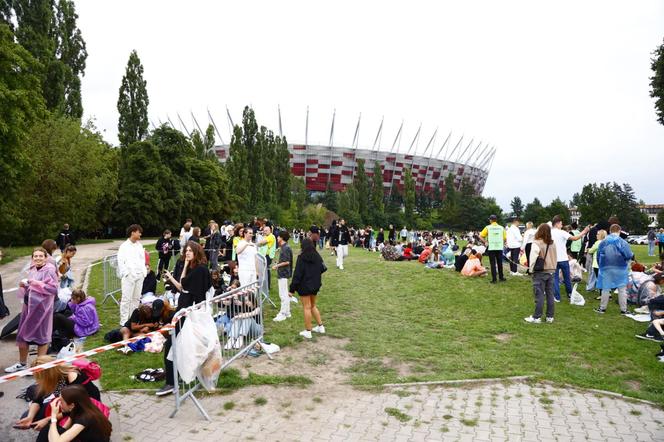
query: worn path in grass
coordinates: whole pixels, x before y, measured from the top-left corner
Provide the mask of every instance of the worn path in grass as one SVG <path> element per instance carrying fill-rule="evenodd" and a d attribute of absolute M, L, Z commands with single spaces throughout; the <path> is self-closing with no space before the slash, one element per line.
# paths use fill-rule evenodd
<path fill-rule="evenodd" d="M 16 395 L 24 388 L 34 382 L 32 378 L 26 378 L 0 385 L 0 391 L 4 392 L 4 397 L 0 398 L 0 440 L 4 441 L 21 440 L 35 440 L 35 435 L 30 431 L 21 431 L 10 429 L 13 423 L 27 407 L 27 402 L 15 399 Z M 91 264 L 105 256 L 115 253 L 122 241 L 115 241 L 111 242 L 90 244 L 77 246 L 77 254 L 73 261 L 73 270 L 75 279 L 77 283 L 81 281 L 85 270 Z M 3 281 L 3 287 L 5 291 L 17 287 L 22 276 L 21 271 L 29 261 L 29 256 L 15 260 L 7 264 L 0 266 L 0 271 Z M 12 337 L 0 341 L 0 375 L 4 375 L 4 368 L 18 361 L 18 352 L 13 335 Z M 9 317 L 0 320 L 0 329 L 6 325 L 14 316 L 20 312 L 21 304 L 15 291 L 5 294 L 5 300 L 11 312 Z M 146 240 L 145 245 L 154 241 Z M 31 355 L 30 360 L 35 358 Z"/>

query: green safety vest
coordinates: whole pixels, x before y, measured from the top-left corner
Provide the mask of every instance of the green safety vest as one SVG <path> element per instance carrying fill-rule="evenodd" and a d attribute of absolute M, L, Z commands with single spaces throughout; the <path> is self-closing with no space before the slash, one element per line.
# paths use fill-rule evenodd
<path fill-rule="evenodd" d="M 573 252 L 579 252 L 581 249 L 582 242 L 582 238 L 579 239 L 571 242 L 570 249 Z M 573 230 L 571 233 L 573 237 L 577 235 L 581 232 L 577 230 Z"/>
<path fill-rule="evenodd" d="M 504 228 L 498 224 L 492 225 L 487 226 L 488 236 L 488 250 L 492 251 L 499 250 L 503 250 L 504 240 Z"/>

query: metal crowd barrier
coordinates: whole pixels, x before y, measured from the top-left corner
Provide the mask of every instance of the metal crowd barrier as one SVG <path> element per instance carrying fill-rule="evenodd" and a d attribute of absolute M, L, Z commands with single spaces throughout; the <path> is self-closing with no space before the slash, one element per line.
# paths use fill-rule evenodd
<path fill-rule="evenodd" d="M 121 293 L 121 280 L 117 273 L 117 255 L 115 254 L 104 257 L 102 261 L 103 279 L 103 293 L 104 297 L 102 301 L 102 306 L 110 297 L 119 307 L 119 302 L 114 295 L 117 293 Z"/>
<path fill-rule="evenodd" d="M 189 312 L 200 309 L 206 309 L 211 315 L 216 325 L 221 348 L 222 370 L 227 367 L 240 357 L 253 350 L 264 349 L 263 338 L 264 329 L 263 322 L 263 298 L 261 290 L 262 281 L 257 281 L 247 285 L 219 295 L 179 312 L 172 323 L 176 327 L 170 331 L 172 346 L 171 352 L 174 369 L 174 386 L 175 408 L 170 417 L 174 417 L 181 407 L 184 401 L 190 399 L 205 419 L 211 421 L 210 417 L 194 394 L 203 386 L 196 377 L 191 383 L 185 383 L 179 375 L 177 365 L 177 337 Z"/>

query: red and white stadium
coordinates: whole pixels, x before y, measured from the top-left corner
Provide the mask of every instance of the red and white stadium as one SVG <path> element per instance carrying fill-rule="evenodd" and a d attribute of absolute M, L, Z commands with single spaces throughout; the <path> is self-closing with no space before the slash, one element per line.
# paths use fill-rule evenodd
<path fill-rule="evenodd" d="M 333 116 L 328 144 L 308 144 L 309 112 L 307 108 L 304 143 L 289 143 L 290 163 L 293 175 L 304 178 L 309 192 L 324 192 L 329 184 L 334 191 L 342 191 L 353 182 L 357 169 L 357 160 L 364 159 L 366 175 L 373 177 L 375 161 L 380 164 L 386 194 L 403 189 L 405 168 L 410 168 L 416 183 L 416 190 L 420 192 L 433 193 L 439 187 L 441 196 L 444 196 L 444 184 L 447 177 L 453 174 L 457 190 L 464 179 L 468 179 L 478 195 L 482 193 L 497 150 L 487 143 L 464 140 L 464 136 L 453 138 L 451 133 L 440 143 L 436 143 L 437 130 L 429 137 L 425 149 L 417 153 L 421 132 L 421 124 L 405 153 L 401 148 L 404 125 L 402 121 L 389 150 L 380 146 L 383 133 L 383 120 L 381 120 L 372 148 L 358 148 L 361 117 L 358 119 L 353 140 L 350 145 L 342 146 L 334 144 L 334 128 L 336 111 Z M 208 112 L 209 120 L 214 126 L 222 143 L 214 147 L 221 162 L 225 162 L 229 154 L 229 144 L 224 143 L 212 117 Z M 279 135 L 282 135 L 281 114 L 279 110 Z M 230 114 L 227 110 L 230 127 L 234 126 Z M 179 119 L 185 129 L 184 123 Z"/>

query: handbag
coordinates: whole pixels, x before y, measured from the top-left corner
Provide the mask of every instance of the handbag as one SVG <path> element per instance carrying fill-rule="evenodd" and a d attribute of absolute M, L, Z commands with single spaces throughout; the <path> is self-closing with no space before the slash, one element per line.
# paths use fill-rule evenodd
<path fill-rule="evenodd" d="M 534 272 L 540 272 L 544 271 L 545 260 L 548 253 L 549 245 L 548 243 L 547 245 L 544 257 L 542 257 L 538 256 L 536 260 L 533 268 Z"/>

